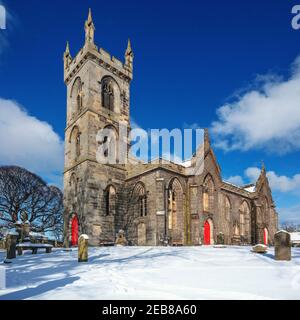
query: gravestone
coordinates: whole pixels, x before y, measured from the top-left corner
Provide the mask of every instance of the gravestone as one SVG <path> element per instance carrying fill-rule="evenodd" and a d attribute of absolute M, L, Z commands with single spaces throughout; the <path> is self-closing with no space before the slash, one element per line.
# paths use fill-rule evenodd
<path fill-rule="evenodd" d="M 275 243 L 275 260 L 282 261 L 290 261 L 291 259 L 291 237 L 289 233 L 283 230 L 281 230 L 276 233 L 274 237 Z"/>
<path fill-rule="evenodd" d="M 12 232 L 8 234 L 6 240 L 6 244 L 7 252 L 6 259 L 12 259 L 16 258 L 16 245 L 17 243 L 18 233 Z"/>
<path fill-rule="evenodd" d="M 217 235 L 217 245 L 224 245 L 225 243 L 224 234 L 221 232 L 220 231 Z"/>
<path fill-rule="evenodd" d="M 120 230 L 116 236 L 116 240 L 115 244 L 121 246 L 125 246 L 127 245 L 127 241 L 126 239 L 124 230 Z"/>
<path fill-rule="evenodd" d="M 87 235 L 83 234 L 79 237 L 78 242 L 78 262 L 87 262 L 88 260 L 88 239 L 89 239 Z"/>
<path fill-rule="evenodd" d="M 267 253 L 268 249 L 268 247 L 266 245 L 262 244 L 258 244 L 252 247 L 252 252 L 262 254 Z"/>

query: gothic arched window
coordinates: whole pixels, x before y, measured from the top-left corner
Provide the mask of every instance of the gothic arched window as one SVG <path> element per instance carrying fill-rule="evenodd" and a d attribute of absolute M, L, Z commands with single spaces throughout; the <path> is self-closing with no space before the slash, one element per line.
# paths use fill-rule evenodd
<path fill-rule="evenodd" d="M 80 155 L 81 151 L 80 136 L 81 134 L 78 127 L 76 126 L 74 126 L 71 132 L 70 138 L 69 141 L 70 145 L 71 157 L 72 161 L 77 160 Z"/>
<path fill-rule="evenodd" d="M 213 212 L 214 210 L 215 195 L 214 194 L 215 190 L 214 183 L 211 176 L 209 174 L 204 181 L 203 190 L 203 207 L 204 211 L 209 212 Z"/>
<path fill-rule="evenodd" d="M 78 112 L 82 109 L 83 101 L 83 96 L 82 83 L 80 77 L 77 77 L 72 87 L 71 94 L 72 104 L 72 108 L 73 114 Z"/>
<path fill-rule="evenodd" d="M 240 207 L 239 210 L 240 224 L 240 235 L 243 236 L 247 236 L 249 235 L 250 219 L 250 209 L 248 204 L 245 200 Z"/>
<path fill-rule="evenodd" d="M 105 213 L 107 216 L 111 215 L 115 213 L 116 192 L 116 189 L 111 185 L 109 186 L 108 186 L 104 192 L 105 202 Z"/>
<path fill-rule="evenodd" d="M 114 111 L 114 104 L 115 98 L 114 85 L 113 80 L 110 78 L 105 78 L 102 82 L 102 106 L 107 109 L 111 111 Z"/>
<path fill-rule="evenodd" d="M 224 217 L 227 222 L 231 221 L 230 220 L 231 210 L 231 204 L 229 199 L 227 195 L 226 197 L 224 194 L 223 199 L 223 207 L 222 209 L 224 213 Z"/>
<path fill-rule="evenodd" d="M 134 191 L 134 195 L 137 205 L 137 211 L 139 216 L 143 217 L 147 216 L 148 211 L 147 200 L 147 196 L 145 188 L 143 184 L 142 183 L 138 183 L 135 187 Z"/>
<path fill-rule="evenodd" d="M 184 197 L 183 190 L 182 186 L 180 182 L 177 178 L 173 178 L 169 183 L 168 192 L 168 224 L 171 236 L 171 241 L 173 244 L 177 243 L 184 244 L 184 232 L 182 227 L 184 224 Z"/>
<path fill-rule="evenodd" d="M 266 196 L 265 199 L 264 197 L 265 202 L 263 206 L 264 212 L 264 218 L 263 216 L 264 222 L 265 224 L 269 224 L 270 220 L 270 211 L 269 202 Z"/>
<path fill-rule="evenodd" d="M 70 185 L 71 189 L 74 194 L 74 196 L 76 196 L 78 191 L 78 178 L 77 178 L 75 173 L 73 172 L 70 179 Z"/>

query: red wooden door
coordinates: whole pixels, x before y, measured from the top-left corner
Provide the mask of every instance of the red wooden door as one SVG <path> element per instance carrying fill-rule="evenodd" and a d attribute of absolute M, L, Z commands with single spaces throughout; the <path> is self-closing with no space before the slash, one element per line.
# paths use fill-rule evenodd
<path fill-rule="evenodd" d="M 72 225 L 71 242 L 72 246 L 76 246 L 78 243 L 78 219 L 77 215 L 75 215 L 72 220 Z"/>
<path fill-rule="evenodd" d="M 268 231 L 265 227 L 264 232 L 264 244 L 267 245 L 268 245 Z"/>
<path fill-rule="evenodd" d="M 210 225 L 208 221 L 206 221 L 204 225 L 204 244 L 206 245 L 210 245 L 210 240 L 211 236 Z"/>

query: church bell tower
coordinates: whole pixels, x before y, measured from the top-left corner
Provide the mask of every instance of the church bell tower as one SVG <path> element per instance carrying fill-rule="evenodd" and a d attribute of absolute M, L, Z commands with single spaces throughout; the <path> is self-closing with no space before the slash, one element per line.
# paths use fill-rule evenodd
<path fill-rule="evenodd" d="M 63 56 L 64 64 L 64 79 L 67 89 L 67 111 L 65 135 L 64 195 L 65 215 L 64 220 L 65 245 L 77 245 L 78 234 L 83 233 L 88 234 L 91 245 L 107 245 L 113 243 L 122 218 L 122 207 L 120 199 L 120 195 L 126 176 L 125 165 L 117 162 L 104 164 L 97 161 L 97 152 L 100 143 L 106 143 L 105 138 L 101 142 L 97 137 L 98 131 L 107 128 L 115 132 L 116 140 L 123 139 L 128 140 L 127 134 L 121 136 L 119 123 L 125 124 L 129 130 L 130 124 L 130 83 L 132 79 L 133 65 L 133 53 L 129 39 L 123 63 L 103 49 L 97 47 L 94 41 L 95 29 L 91 11 L 90 9 L 84 26 L 85 34 L 85 44 L 74 57 L 71 56 L 70 47 L 68 42 Z"/>

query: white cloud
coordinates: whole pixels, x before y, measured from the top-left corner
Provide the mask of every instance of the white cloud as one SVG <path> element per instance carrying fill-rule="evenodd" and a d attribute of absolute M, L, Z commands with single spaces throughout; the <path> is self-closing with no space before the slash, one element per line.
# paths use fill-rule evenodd
<path fill-rule="evenodd" d="M 2 99 L 0 97 L 0 144 L 1 148 L 0 155 L 0 165 L 16 165 L 24 167 L 40 175 L 49 182 L 62 186 L 62 175 L 64 159 L 64 147 L 63 142 L 58 135 L 49 124 L 29 115 L 27 111 L 14 101 Z"/>
<path fill-rule="evenodd" d="M 292 71 L 290 76 L 287 80 L 277 76 L 268 75 L 258 77 L 256 83 L 256 89 L 251 89 L 236 97 L 234 101 L 226 104 L 217 110 L 218 120 L 212 123 L 212 132 L 214 136 L 216 146 L 226 151 L 237 150 L 246 151 L 252 149 L 262 149 L 281 154 L 300 149 L 300 57 L 298 57 L 292 66 Z"/>
<path fill-rule="evenodd" d="M 246 169 L 244 173 L 247 178 L 248 178 L 251 183 L 252 183 L 256 182 L 259 177 L 260 173 L 261 173 L 261 169 L 260 169 L 256 167 L 250 167 Z"/>
<path fill-rule="evenodd" d="M 238 175 L 236 176 L 232 176 L 228 178 L 227 178 L 224 180 L 230 183 L 235 185 L 240 186 L 244 185 L 244 182 L 242 177 Z"/>
<path fill-rule="evenodd" d="M 296 224 L 300 224 L 300 204 L 290 207 L 282 208 L 277 208 L 278 214 L 279 212 L 280 221 L 283 223 L 289 223 Z"/>
<path fill-rule="evenodd" d="M 275 173 L 276 172 L 270 171 L 267 174 L 270 184 L 273 190 L 276 190 L 282 192 L 293 192 L 297 194 L 300 194 L 300 174 L 297 174 L 291 177 L 283 176 L 285 175 L 280 176 Z"/>
<path fill-rule="evenodd" d="M 300 174 L 295 174 L 294 176 L 290 177 L 283 175 L 279 175 L 273 171 L 267 171 L 267 175 L 269 182 L 272 191 L 278 191 L 283 193 L 287 192 L 291 192 L 295 194 L 300 194 Z M 244 177 L 240 176 L 234 176 L 226 179 L 226 181 L 239 185 L 243 185 L 247 183 L 255 183 L 260 175 L 261 169 L 254 167 L 248 167 L 244 173 Z"/>

